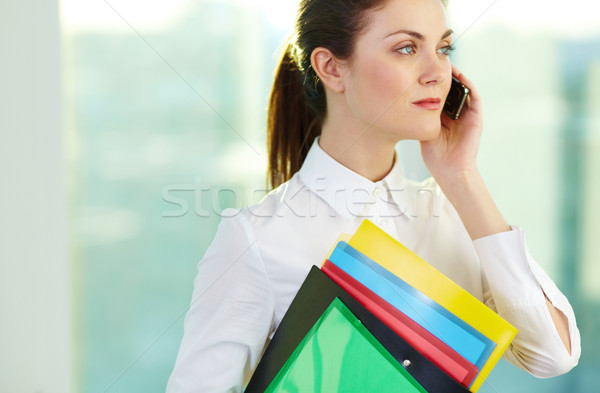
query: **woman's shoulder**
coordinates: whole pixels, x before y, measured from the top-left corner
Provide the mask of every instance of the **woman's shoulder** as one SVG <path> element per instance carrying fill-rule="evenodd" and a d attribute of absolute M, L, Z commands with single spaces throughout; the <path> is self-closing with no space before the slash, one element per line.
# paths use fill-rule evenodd
<path fill-rule="evenodd" d="M 437 192 L 441 192 L 441 190 L 434 178 L 430 176 L 422 180 L 415 180 L 407 178 L 404 179 L 404 183 L 407 189 L 407 190 L 415 192 L 419 190 L 428 190 Z"/>
<path fill-rule="evenodd" d="M 323 219 L 328 220 L 329 214 L 320 214 L 312 215 L 310 198 L 315 198 L 296 176 L 263 197 L 260 202 L 240 209 L 225 209 L 217 236 L 227 239 L 219 243 L 224 247 L 235 248 L 238 252 L 247 250 L 246 254 L 252 261 L 252 265 L 262 267 L 270 279 L 277 281 L 291 272 L 297 277 L 304 277 L 311 265 L 321 261 L 323 250 L 322 243 L 331 243 L 335 239 L 326 239 L 319 235 L 327 226 Z M 296 282 L 298 287 L 302 282 Z"/>
<path fill-rule="evenodd" d="M 433 177 L 429 176 L 423 180 L 417 181 L 411 180 L 406 183 L 409 189 L 411 194 L 417 197 L 421 194 L 429 194 L 432 198 L 432 203 L 439 204 L 437 205 L 447 202 L 447 199 L 441 188 Z"/>
<path fill-rule="evenodd" d="M 438 217 L 442 216 L 446 217 L 455 218 L 454 210 L 451 204 L 440 187 L 432 176 L 420 180 L 404 179 L 401 193 L 403 193 L 406 201 L 408 212 L 415 217 Z"/>
<path fill-rule="evenodd" d="M 291 179 L 264 195 L 258 203 L 253 204 L 240 208 L 229 208 L 222 211 L 222 221 L 220 225 L 227 226 L 227 221 L 235 225 L 244 227 L 246 232 L 251 232 L 252 234 L 266 230 L 274 225 L 282 225 L 286 222 L 293 221 L 293 219 L 302 216 L 308 205 L 306 201 L 310 198 L 309 191 L 295 174 Z"/>

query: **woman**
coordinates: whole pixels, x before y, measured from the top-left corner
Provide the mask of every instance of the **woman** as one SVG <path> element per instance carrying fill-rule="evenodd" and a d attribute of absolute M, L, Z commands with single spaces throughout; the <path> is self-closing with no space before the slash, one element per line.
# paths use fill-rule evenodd
<path fill-rule="evenodd" d="M 495 205 L 476 167 L 476 156 L 482 128 L 481 100 L 473 84 L 452 65 L 447 54 L 452 50 L 452 32 L 446 24 L 445 9 L 440 0 L 303 0 L 300 5 L 295 35 L 285 51 L 275 78 L 269 109 L 268 136 L 270 159 L 269 178 L 275 189 L 257 205 L 238 211 L 228 210 L 209 249 L 201 261 L 179 355 L 168 385 L 168 392 L 240 392 L 247 383 L 261 355 L 313 263 L 319 265 L 340 232 L 352 233 L 364 218 L 368 218 L 493 309 L 520 330 L 505 356 L 510 362 L 541 378 L 565 373 L 577 364 L 580 353 L 579 335 L 571 305 L 527 251 L 523 229 L 508 225 Z M 420 141 L 423 159 L 433 178 L 421 183 L 404 179 L 395 156 L 395 143 L 406 138 Z M 451 120 L 441 113 L 453 75 L 471 90 L 470 103 L 459 120 Z"/>

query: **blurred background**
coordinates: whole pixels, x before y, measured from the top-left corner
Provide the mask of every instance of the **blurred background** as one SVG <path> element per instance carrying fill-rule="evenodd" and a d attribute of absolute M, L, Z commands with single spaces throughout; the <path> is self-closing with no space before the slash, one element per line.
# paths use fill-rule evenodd
<path fill-rule="evenodd" d="M 278 48 L 291 30 L 297 1 L 265 0 L 29 0 L 1 0 L 0 15 L 0 393 L 163 392 L 177 353 L 198 262 L 213 238 L 223 208 L 256 203 L 264 193 L 266 164 L 265 141 L 266 104 Z M 600 30 L 597 4 L 587 1 L 450 0 L 449 18 L 458 43 L 454 61 L 477 86 L 484 99 L 485 127 L 479 158 L 480 167 L 496 200 L 509 222 L 527 229 L 529 248 L 573 304 L 582 336 L 583 350 L 579 366 L 565 376 L 541 381 L 501 360 L 479 392 L 600 392 L 596 379 L 600 366 L 600 208 Z M 397 146 L 408 177 L 427 177 L 416 143 L 402 142 Z"/>

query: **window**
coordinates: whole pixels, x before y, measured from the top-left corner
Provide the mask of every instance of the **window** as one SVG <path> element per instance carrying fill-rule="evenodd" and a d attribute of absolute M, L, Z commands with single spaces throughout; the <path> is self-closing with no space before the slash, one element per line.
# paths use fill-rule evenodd
<path fill-rule="evenodd" d="M 76 288 L 76 343 L 80 392 L 163 392 L 182 337 L 183 318 L 190 300 L 196 266 L 214 236 L 223 208 L 256 202 L 264 192 L 266 160 L 264 132 L 267 100 L 278 47 L 293 23 L 295 2 L 247 0 L 160 1 L 62 1 L 62 14 L 67 136 L 72 184 L 71 201 Z M 580 365 L 569 375 L 548 381 L 538 380 L 501 362 L 480 392 L 589 392 L 599 365 L 600 284 L 597 247 L 600 185 L 597 174 L 600 167 L 600 101 L 596 86 L 600 86 L 600 30 L 591 22 L 588 2 L 562 9 L 550 4 L 542 9 L 529 9 L 520 1 L 485 2 L 473 9 L 473 1 L 450 1 L 450 20 L 458 38 L 455 62 L 475 82 L 485 101 L 485 129 L 479 158 L 482 171 L 495 198 L 509 222 L 527 228 L 532 252 L 570 299 L 575 307 L 585 345 Z M 399 148 L 409 175 L 424 176 L 415 143 L 401 143 Z"/>

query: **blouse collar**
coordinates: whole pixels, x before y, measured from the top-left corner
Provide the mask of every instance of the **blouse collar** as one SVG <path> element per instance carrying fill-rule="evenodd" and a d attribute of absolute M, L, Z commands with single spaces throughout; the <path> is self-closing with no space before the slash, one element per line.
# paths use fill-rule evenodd
<path fill-rule="evenodd" d="M 387 203 L 393 203 L 397 205 L 401 212 L 407 212 L 410 205 L 410 201 L 400 163 L 395 153 L 393 167 L 381 181 L 373 182 L 339 163 L 325 152 L 319 145 L 319 136 L 313 143 L 298 174 L 303 183 L 326 202 L 339 214 L 347 218 L 351 218 L 360 214 L 363 207 L 381 200 Z M 412 218 L 412 214 L 404 214 L 407 218 Z"/>

